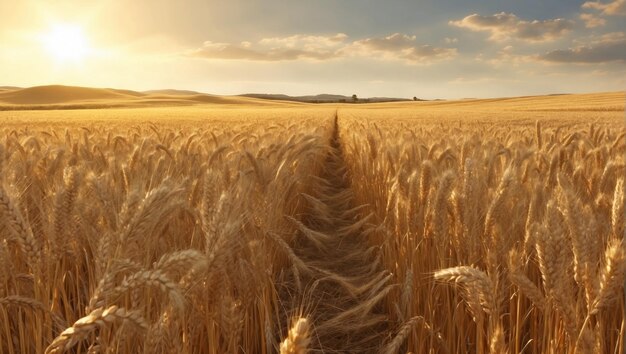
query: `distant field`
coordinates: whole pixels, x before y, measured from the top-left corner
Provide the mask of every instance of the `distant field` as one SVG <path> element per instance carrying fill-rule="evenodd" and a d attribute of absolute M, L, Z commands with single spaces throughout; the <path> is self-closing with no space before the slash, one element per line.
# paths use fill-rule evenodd
<path fill-rule="evenodd" d="M 306 107 L 312 105 L 293 101 L 268 100 L 241 96 L 217 96 L 187 91 L 167 90 L 140 92 L 126 90 L 60 86 L 41 86 L 29 88 L 10 88 L 0 89 L 0 110 L 50 110 L 73 109 L 131 108 L 168 107 L 194 106 L 198 107 L 209 106 L 234 108 L 239 107 L 257 108 L 261 106 L 274 107 Z M 474 111 L 503 113 L 525 111 L 538 112 L 560 112 L 564 111 L 581 112 L 597 111 L 602 112 L 623 112 L 626 99 L 625 92 L 517 97 L 507 98 L 423 101 L 411 102 L 413 101 L 361 104 L 315 104 L 315 106 L 330 106 L 385 110 L 410 108 L 412 114 L 422 114 L 437 113 L 442 114 L 446 111 Z"/>
<path fill-rule="evenodd" d="M 178 92 L 136 93 L 118 90 L 50 87 L 0 90 L 0 353 L 118 352 L 123 353 L 496 353 L 625 353 L 624 278 L 626 271 L 626 249 L 624 243 L 624 183 L 626 168 L 625 93 L 610 93 L 473 100 L 366 104 L 304 104 Z"/>

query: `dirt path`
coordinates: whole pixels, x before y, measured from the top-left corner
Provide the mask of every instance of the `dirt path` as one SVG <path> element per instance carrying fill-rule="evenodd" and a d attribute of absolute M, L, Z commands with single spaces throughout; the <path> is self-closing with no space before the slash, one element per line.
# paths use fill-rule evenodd
<path fill-rule="evenodd" d="M 291 304 L 292 310 L 295 314 L 301 312 L 312 321 L 313 329 L 310 348 L 311 352 L 336 353 L 376 353 L 385 339 L 387 320 L 386 316 L 381 314 L 377 305 L 390 289 L 388 273 L 382 272 L 376 260 L 375 248 L 369 248 L 365 233 L 367 226 L 367 219 L 360 218 L 359 208 L 353 204 L 353 200 L 338 134 L 338 122 L 336 117 L 334 134 L 330 142 L 330 149 L 323 174 L 319 176 L 316 196 L 304 196 L 309 204 L 308 212 L 304 219 L 303 223 L 306 228 L 300 234 L 294 246 L 294 251 L 298 257 L 302 259 L 312 272 L 301 276 L 302 290 L 287 295 L 292 299 L 283 299 Z M 299 304 L 308 304 L 308 308 L 301 309 Z"/>

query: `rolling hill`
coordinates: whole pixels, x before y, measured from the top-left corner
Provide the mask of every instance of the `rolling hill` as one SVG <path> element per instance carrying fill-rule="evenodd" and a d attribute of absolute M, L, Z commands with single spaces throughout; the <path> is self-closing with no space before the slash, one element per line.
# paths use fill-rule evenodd
<path fill-rule="evenodd" d="M 122 100 L 136 98 L 142 94 L 131 91 L 78 87 L 55 85 L 49 86 L 41 86 L 22 89 L 10 90 L 6 92 L 0 93 L 0 101 L 11 104 L 54 104 L 78 101 L 93 100 Z"/>
<path fill-rule="evenodd" d="M 325 94 L 310 96 L 291 96 L 279 94 L 249 94 L 238 96 L 222 96 L 199 93 L 195 91 L 165 89 L 141 92 L 108 88 L 96 88 L 54 85 L 20 88 L 9 86 L 0 86 L 0 110 L 88 109 L 103 108 L 160 107 L 192 106 L 201 105 L 237 106 L 237 105 L 254 107 L 263 106 L 289 106 L 319 103 L 348 104 L 352 107 L 357 108 L 362 105 L 354 105 L 352 98 L 348 96 Z M 372 103 L 368 107 L 387 110 L 386 109 L 410 107 L 415 110 L 435 112 L 487 110 L 496 112 L 507 111 L 533 111 L 538 112 L 561 111 L 624 111 L 624 92 L 609 92 L 609 93 L 568 94 L 480 99 L 417 101 L 394 98 L 376 98 L 359 99 L 357 103 Z"/>
<path fill-rule="evenodd" d="M 296 96 L 292 96 L 281 94 L 260 94 L 252 93 L 241 95 L 241 96 L 261 99 L 291 101 L 307 103 L 354 103 L 353 98 L 350 96 L 327 94 Z M 410 101 L 410 100 L 402 98 L 372 97 L 370 98 L 358 98 L 356 102 L 359 103 L 370 103 L 393 102 Z"/>
<path fill-rule="evenodd" d="M 179 106 L 205 104 L 214 104 L 223 105 L 227 104 L 248 105 L 273 105 L 282 103 L 238 96 L 219 96 L 200 93 L 192 91 L 170 90 L 163 90 L 144 92 L 106 88 L 96 88 L 54 85 L 25 88 L 12 88 L 0 89 L 0 110 L 49 109 L 113 108 L 130 107 L 165 106 Z"/>

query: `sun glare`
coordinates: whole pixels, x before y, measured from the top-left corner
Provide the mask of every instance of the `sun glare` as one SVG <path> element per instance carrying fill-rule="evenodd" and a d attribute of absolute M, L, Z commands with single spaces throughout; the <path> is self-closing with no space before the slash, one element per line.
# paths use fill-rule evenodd
<path fill-rule="evenodd" d="M 81 27 L 71 24 L 56 24 L 50 28 L 49 32 L 43 35 L 43 45 L 50 56 L 55 60 L 62 63 L 75 63 L 82 62 L 91 52 L 89 42 L 84 32 Z"/>

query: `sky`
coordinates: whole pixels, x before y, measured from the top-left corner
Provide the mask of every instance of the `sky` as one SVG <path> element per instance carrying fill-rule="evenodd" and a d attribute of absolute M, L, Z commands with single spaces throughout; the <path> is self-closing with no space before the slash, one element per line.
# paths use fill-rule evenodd
<path fill-rule="evenodd" d="M 278 93 L 297 95 L 328 93 L 374 97 L 462 98 L 515 96 L 540 94 L 621 91 L 626 90 L 626 0 L 479 0 L 475 1 L 457 0 L 227 0 L 102 0 L 98 1 L 54 0 L 0 0 L 0 85 L 24 87 L 53 84 L 121 88 L 137 90 L 166 89 L 194 90 L 213 94 Z"/>

